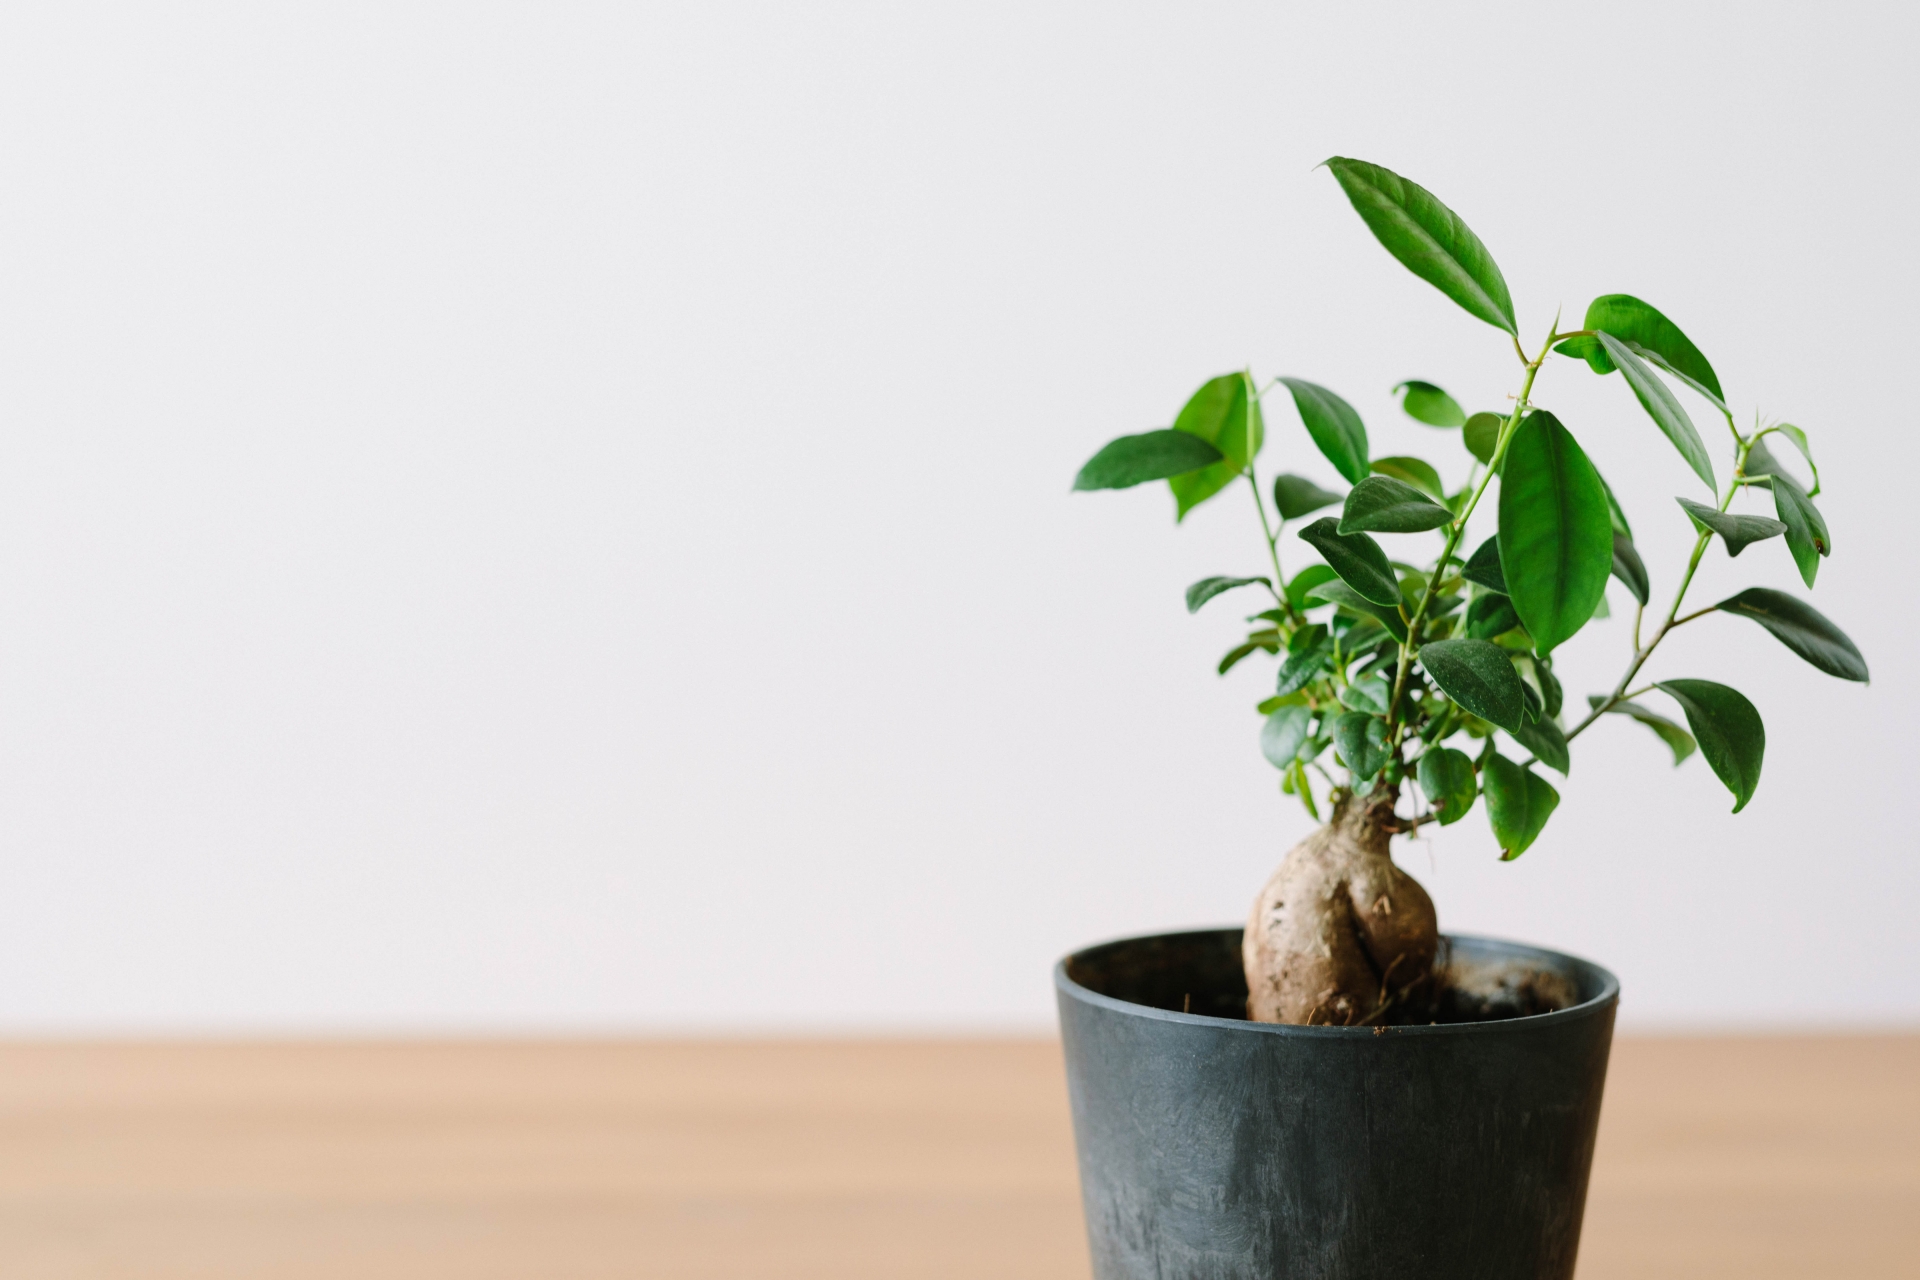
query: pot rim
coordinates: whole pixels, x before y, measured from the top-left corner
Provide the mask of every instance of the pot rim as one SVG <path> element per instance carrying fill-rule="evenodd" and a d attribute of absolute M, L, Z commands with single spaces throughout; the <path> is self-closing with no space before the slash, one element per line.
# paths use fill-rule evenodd
<path fill-rule="evenodd" d="M 1068 964 L 1089 952 L 1116 945 L 1159 938 L 1209 935 L 1242 930 L 1238 925 L 1202 929 L 1186 929 L 1127 935 L 1084 946 L 1059 959 L 1052 970 L 1055 988 L 1063 996 L 1128 1016 L 1241 1030 L 1254 1034 L 1308 1037 L 1399 1035 L 1469 1035 L 1538 1029 L 1600 1014 L 1618 1002 L 1620 987 L 1617 977 L 1606 968 L 1577 956 L 1513 940 L 1474 934 L 1442 934 L 1443 941 L 1471 943 L 1494 951 L 1551 959 L 1576 969 L 1586 969 L 1599 979 L 1596 995 L 1562 1010 L 1480 1022 L 1398 1026 L 1311 1026 L 1255 1022 L 1161 1009 L 1101 994 L 1079 984 L 1068 975 Z"/>

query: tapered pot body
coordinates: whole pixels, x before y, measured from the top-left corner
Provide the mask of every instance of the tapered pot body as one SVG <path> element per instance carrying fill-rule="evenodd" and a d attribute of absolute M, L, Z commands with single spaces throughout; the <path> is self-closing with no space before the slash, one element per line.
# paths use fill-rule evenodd
<path fill-rule="evenodd" d="M 1447 938 L 1447 962 L 1487 972 L 1547 972 L 1569 983 L 1574 1003 L 1555 1012 L 1487 1021 L 1377 1029 L 1286 1026 L 1244 1022 L 1239 928 L 1121 940 L 1069 955 L 1054 970 L 1085 1207 L 1096 1280 L 1568 1280 L 1573 1274 L 1619 986 L 1605 969 L 1559 953 L 1486 939 Z"/>

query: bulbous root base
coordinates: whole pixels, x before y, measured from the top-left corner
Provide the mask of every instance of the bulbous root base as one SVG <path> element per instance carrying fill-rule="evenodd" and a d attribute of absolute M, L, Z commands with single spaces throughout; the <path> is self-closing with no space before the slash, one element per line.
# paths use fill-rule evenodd
<path fill-rule="evenodd" d="M 1388 841 L 1398 826 L 1393 811 L 1397 789 L 1380 785 L 1369 796 L 1340 800 L 1330 821 L 1289 851 L 1256 900 L 1243 940 L 1243 958 L 1249 990 L 1248 1017 L 1256 1021 L 1314 1025 L 1380 1025 L 1393 1013 L 1403 1016 L 1430 1001 L 1439 938 L 1433 903 L 1420 884 L 1392 863 Z"/>

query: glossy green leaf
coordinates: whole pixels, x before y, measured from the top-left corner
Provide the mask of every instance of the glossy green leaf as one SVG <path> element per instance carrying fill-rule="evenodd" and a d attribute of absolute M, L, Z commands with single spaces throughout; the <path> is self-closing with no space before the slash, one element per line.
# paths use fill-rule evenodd
<path fill-rule="evenodd" d="M 1482 639 L 1460 638 L 1431 642 L 1420 647 L 1417 658 L 1428 677 L 1454 701 L 1473 714 L 1513 733 L 1523 722 L 1524 694 L 1520 677 L 1504 650 Z"/>
<path fill-rule="evenodd" d="M 1824 518 L 1807 493 L 1789 476 L 1777 474 L 1772 477 L 1772 489 L 1777 514 L 1784 527 L 1787 544 L 1805 584 L 1810 588 L 1814 585 L 1820 559 L 1830 553 L 1830 536 Z"/>
<path fill-rule="evenodd" d="M 1558 791 L 1532 771 L 1495 753 L 1487 757 L 1483 765 L 1482 780 L 1491 827 L 1502 849 L 1502 861 L 1511 861 L 1526 851 L 1536 840 L 1559 801 Z"/>
<path fill-rule="evenodd" d="M 1222 459 L 1202 469 L 1174 476 L 1168 481 L 1176 499 L 1178 519 L 1236 479 L 1260 452 L 1264 429 L 1260 404 L 1245 373 L 1233 373 L 1212 379 L 1191 397 L 1173 424 L 1173 430 L 1191 435 L 1216 447 Z"/>
<path fill-rule="evenodd" d="M 1755 620 L 1807 662 L 1831 676 L 1864 683 L 1869 679 L 1867 663 L 1857 647 L 1841 630 L 1809 604 L 1777 590 L 1755 586 L 1717 603 L 1716 609 Z"/>
<path fill-rule="evenodd" d="M 1698 527 L 1718 534 L 1723 540 L 1730 557 L 1737 556 L 1751 543 L 1768 539 L 1785 533 L 1788 526 L 1781 521 L 1765 517 L 1724 513 L 1713 507 L 1683 498 L 1676 499 Z"/>
<path fill-rule="evenodd" d="M 1582 328 L 1606 333 L 1645 350 L 1724 408 L 1724 393 L 1708 360 L 1682 331 L 1655 308 L 1631 295 L 1615 294 L 1596 298 L 1590 305 Z M 1597 374 L 1612 373 L 1615 363 L 1596 339 L 1583 337 L 1568 340 L 1555 348 L 1560 352 L 1585 358 Z"/>
<path fill-rule="evenodd" d="M 1306 705 L 1291 705 L 1282 707 L 1272 713 L 1263 723 L 1260 735 L 1260 748 L 1266 759 L 1276 768 L 1287 769 L 1294 763 L 1297 751 L 1308 737 L 1313 713 Z"/>
<path fill-rule="evenodd" d="M 1667 744 L 1673 754 L 1675 767 L 1696 750 L 1696 744 L 1691 734 L 1675 722 L 1635 702 L 1623 701 L 1608 708 L 1609 713 L 1625 715 L 1647 726 Z M 1597 708 L 1606 702 L 1606 698 L 1599 696 L 1589 696 L 1589 706 Z"/>
<path fill-rule="evenodd" d="M 1708 488 L 1717 493 L 1717 484 L 1708 454 L 1690 418 L 1670 391 L 1639 357 L 1610 335 L 1601 333 L 1599 340 L 1606 352 L 1618 366 L 1643 408 Z"/>
<path fill-rule="evenodd" d="M 1643 606 L 1649 602 L 1650 592 L 1650 582 L 1643 562 L 1630 538 L 1615 531 L 1612 537 L 1611 571 L 1629 590 L 1637 601 Z"/>
<path fill-rule="evenodd" d="M 1472 639 L 1490 640 L 1511 630 L 1520 624 L 1518 615 L 1512 605 L 1511 598 L 1497 591 L 1477 596 L 1469 605 L 1466 617 L 1466 635 Z"/>
<path fill-rule="evenodd" d="M 1384 716 L 1387 712 L 1392 692 L 1391 684 L 1376 674 L 1362 679 L 1355 680 L 1339 695 L 1339 702 L 1350 710 L 1365 711 Z"/>
<path fill-rule="evenodd" d="M 1390 753 L 1387 746 L 1388 730 L 1385 721 L 1367 712 L 1349 712 L 1336 717 L 1333 726 L 1333 742 L 1355 783 L 1373 777 L 1385 765 Z"/>
<path fill-rule="evenodd" d="M 1570 770 L 1570 750 L 1563 731 L 1551 717 L 1544 714 L 1511 733 L 1515 740 L 1532 753 L 1542 763 L 1566 776 Z"/>
<path fill-rule="evenodd" d="M 1108 443 L 1085 464 L 1074 481 L 1073 490 L 1084 491 L 1129 488 L 1149 481 L 1165 479 L 1204 468 L 1221 460 L 1222 453 L 1210 443 L 1186 432 L 1164 429 L 1118 438 Z"/>
<path fill-rule="evenodd" d="M 1466 415 L 1458 403 L 1437 385 L 1419 380 L 1409 380 L 1395 386 L 1394 391 L 1406 390 L 1402 406 L 1407 415 L 1427 425 L 1443 428 L 1458 427 L 1465 423 Z"/>
<path fill-rule="evenodd" d="M 1296 519 L 1342 501 L 1342 495 L 1321 488 L 1310 480 L 1293 474 L 1281 474 L 1275 478 L 1273 489 L 1275 506 L 1283 520 Z"/>
<path fill-rule="evenodd" d="M 1408 456 L 1394 456 L 1373 460 L 1370 466 L 1374 474 L 1389 477 L 1412 486 L 1439 502 L 1447 501 L 1443 483 L 1436 469 L 1422 459 Z"/>
<path fill-rule="evenodd" d="M 1518 333 L 1510 295 L 1502 274 L 1477 236 L 1445 205 L 1424 188 L 1374 164 L 1336 156 L 1326 162 L 1353 205 L 1380 243 L 1400 262 L 1479 319 L 1513 334 Z"/>
<path fill-rule="evenodd" d="M 1303 688 L 1324 672 L 1332 652 L 1329 630 L 1324 624 L 1315 623 L 1296 632 L 1288 647 L 1288 655 L 1283 661 L 1277 677 L 1276 694 L 1280 696 L 1291 695 Z"/>
<path fill-rule="evenodd" d="M 1420 787 L 1435 810 L 1442 825 L 1450 825 L 1466 815 L 1477 796 L 1477 781 L 1471 759 L 1463 752 L 1452 748 L 1441 747 L 1426 751 L 1418 761 L 1417 776 Z"/>
<path fill-rule="evenodd" d="M 1501 561 L 1497 535 L 1484 540 L 1463 565 L 1462 574 L 1467 581 L 1500 593 L 1506 594 L 1506 583 Z"/>
<path fill-rule="evenodd" d="M 1295 575 L 1286 585 L 1285 594 L 1295 610 L 1305 611 L 1309 604 L 1308 593 L 1321 584 L 1336 580 L 1337 576 L 1329 566 L 1321 564 L 1307 566 Z"/>
<path fill-rule="evenodd" d="M 1708 681 L 1684 679 L 1657 682 L 1655 686 L 1679 702 L 1703 757 L 1737 800 L 1733 812 L 1739 812 L 1750 801 L 1760 777 L 1765 743 L 1764 726 L 1755 706 L 1745 697 L 1729 687 Z"/>
<path fill-rule="evenodd" d="M 1342 476 L 1351 483 L 1358 483 L 1369 474 L 1368 440 L 1365 428 L 1357 412 L 1338 395 L 1325 388 L 1304 380 L 1284 377 L 1279 380 L 1288 387 L 1307 431 L 1321 452 Z"/>
<path fill-rule="evenodd" d="M 1367 599 L 1345 582 L 1335 578 L 1311 588 L 1307 594 L 1309 601 L 1320 600 L 1331 602 L 1362 616 L 1375 619 L 1397 640 L 1404 641 L 1407 637 L 1407 629 L 1397 607 L 1379 605 Z"/>
<path fill-rule="evenodd" d="M 1185 595 L 1186 604 L 1190 614 L 1195 612 L 1211 599 L 1225 592 L 1239 587 L 1258 583 L 1271 585 L 1267 577 L 1209 577 L 1193 584 L 1187 588 Z"/>
<path fill-rule="evenodd" d="M 1491 464 L 1497 446 L 1499 434 L 1506 420 L 1502 415 L 1480 412 L 1469 417 L 1463 429 L 1463 442 L 1471 454 L 1483 465 Z"/>
<path fill-rule="evenodd" d="M 1325 517 L 1300 529 L 1299 537 L 1314 547 L 1337 575 L 1364 598 L 1381 606 L 1396 607 L 1401 600 L 1399 586 L 1385 553 L 1375 541 L 1365 533 L 1343 534 L 1339 528 L 1339 522 L 1331 517 Z"/>
<path fill-rule="evenodd" d="M 1369 475 L 1348 493 L 1337 528 L 1343 534 L 1371 532 L 1394 533 L 1413 533 L 1434 529 L 1452 521 L 1451 513 L 1420 490 L 1389 475 Z"/>
<path fill-rule="evenodd" d="M 1612 566 L 1612 533 L 1605 496 L 1596 471 L 1572 435 L 1550 413 L 1535 410 L 1521 423 L 1508 446 L 1499 501 L 1499 556 L 1509 595 L 1521 620 L 1543 656 L 1576 633 L 1591 618 Z"/>

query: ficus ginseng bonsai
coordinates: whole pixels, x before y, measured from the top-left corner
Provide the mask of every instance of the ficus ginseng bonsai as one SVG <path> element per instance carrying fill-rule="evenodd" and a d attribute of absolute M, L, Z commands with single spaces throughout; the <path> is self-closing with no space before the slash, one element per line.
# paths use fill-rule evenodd
<path fill-rule="evenodd" d="M 1641 722 L 1667 743 L 1677 764 L 1697 749 L 1743 808 L 1760 778 L 1765 735 L 1759 711 L 1737 690 L 1702 678 L 1664 678 L 1633 687 L 1650 657 L 1673 629 L 1718 612 L 1755 621 L 1820 671 L 1849 681 L 1869 678 L 1860 650 L 1824 616 L 1795 596 L 1758 586 L 1683 615 L 1688 586 L 1715 536 L 1736 557 L 1750 544 L 1780 536 L 1809 589 L 1830 543 L 1807 434 L 1786 422 L 1740 430 L 1710 362 L 1676 325 L 1647 303 L 1622 293 L 1597 297 L 1577 331 L 1551 330 L 1534 355 L 1522 346 L 1507 285 L 1487 249 L 1461 219 L 1425 189 L 1377 165 L 1336 157 L 1326 164 L 1375 238 L 1399 261 L 1477 318 L 1508 334 L 1523 371 L 1511 411 L 1468 415 L 1442 388 L 1423 380 L 1399 383 L 1408 415 L 1435 428 L 1456 429 L 1471 460 L 1465 486 L 1449 494 L 1434 466 L 1415 457 L 1371 458 L 1361 417 L 1332 390 L 1289 376 L 1258 386 L 1250 371 L 1214 377 L 1193 394 L 1170 428 L 1112 440 L 1081 469 L 1075 489 L 1115 489 L 1166 479 L 1178 518 L 1243 479 L 1254 497 L 1271 575 L 1207 577 L 1186 591 L 1189 612 L 1235 588 L 1264 587 L 1273 605 L 1247 620 L 1256 627 L 1219 662 L 1222 673 L 1256 652 L 1279 659 L 1276 692 L 1262 703 L 1261 751 L 1317 821 L 1314 774 L 1330 788 L 1326 823 L 1289 852 L 1256 900 L 1242 944 L 1252 1019 L 1355 1026 L 1422 1017 L 1435 1001 L 1436 915 L 1427 893 L 1389 859 L 1390 836 L 1461 820 L 1481 796 L 1503 860 L 1519 857 L 1540 835 L 1560 797 L 1534 765 L 1568 774 L 1570 743 L 1609 713 Z M 1641 640 L 1653 587 L 1624 512 L 1567 425 L 1529 403 L 1536 377 L 1551 352 L 1581 359 L 1597 375 L 1616 371 L 1713 500 L 1676 499 L 1699 535 L 1670 601 Z M 1606 607 L 1607 578 L 1617 577 L 1635 602 L 1632 654 L 1620 679 L 1567 728 L 1552 654 Z M 1264 440 L 1263 394 L 1284 385 L 1315 447 L 1353 487 L 1343 497 L 1295 474 L 1274 479 L 1272 518 L 1254 466 Z M 1686 387 L 1726 418 L 1733 468 L 1720 484 L 1705 443 L 1668 381 Z M 1338 505 L 1297 532 L 1323 559 L 1286 579 L 1279 554 L 1285 525 Z M 1471 549 L 1467 529 L 1497 477 L 1496 530 Z M 1805 487 L 1777 464 L 1767 437 L 1790 441 L 1808 466 Z M 1769 489 L 1774 516 L 1735 513 L 1734 500 L 1753 488 Z M 1678 704 L 1687 728 L 1636 700 L 1657 691 Z M 1416 566 L 1408 537 L 1437 533 L 1439 555 Z M 1409 814 L 1397 808 L 1409 781 L 1418 787 Z M 1502 752 L 1495 733 L 1505 733 L 1523 760 Z M 1392 556 L 1373 535 L 1401 538 Z"/>

